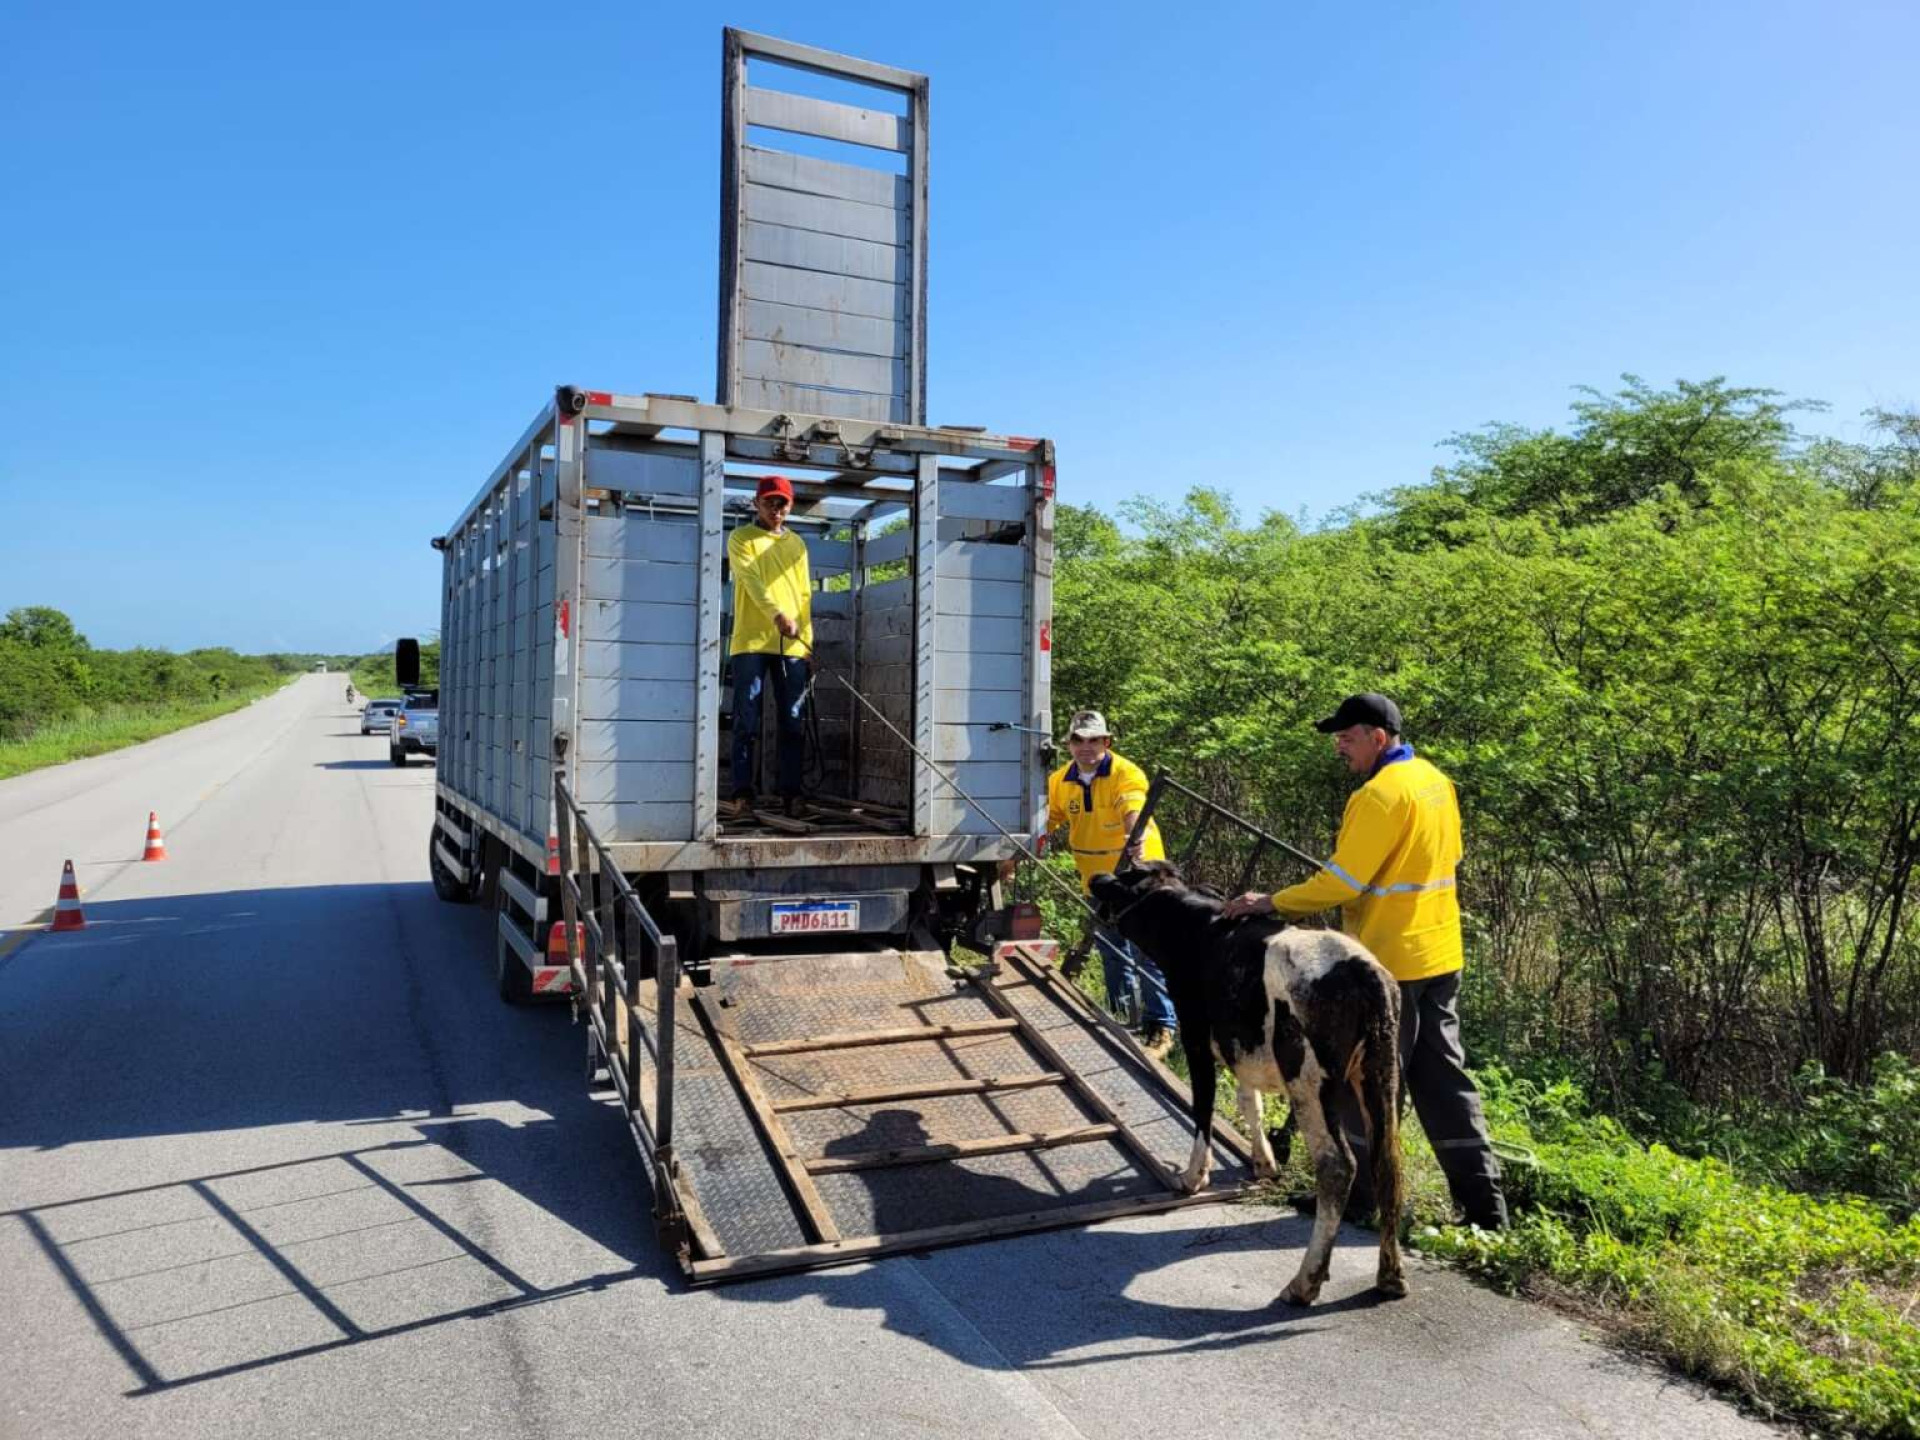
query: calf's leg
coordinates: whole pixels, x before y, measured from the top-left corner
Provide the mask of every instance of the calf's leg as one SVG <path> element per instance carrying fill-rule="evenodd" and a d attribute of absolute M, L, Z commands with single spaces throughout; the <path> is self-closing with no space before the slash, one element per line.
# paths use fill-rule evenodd
<path fill-rule="evenodd" d="M 1238 1085 L 1238 1101 L 1244 1132 L 1250 1139 L 1255 1178 L 1268 1179 L 1277 1174 L 1278 1167 L 1268 1141 L 1262 1114 L 1262 1094 L 1242 1079 Z"/>
<path fill-rule="evenodd" d="M 1354 1176 L 1354 1162 L 1342 1136 L 1330 1120 L 1328 1103 L 1338 1083 L 1328 1080 L 1309 1051 L 1299 1075 L 1288 1080 L 1289 1095 L 1314 1167 L 1317 1203 L 1312 1234 L 1298 1271 L 1282 1291 L 1282 1300 L 1305 1306 L 1314 1302 L 1329 1272 L 1331 1252 Z"/>
<path fill-rule="evenodd" d="M 1180 1041 L 1189 1064 L 1189 1081 L 1192 1100 L 1190 1114 L 1195 1131 L 1188 1165 L 1179 1178 L 1180 1186 L 1189 1194 L 1198 1193 L 1209 1182 L 1211 1161 L 1211 1128 L 1215 1103 L 1217 1064 L 1211 1045 L 1211 1038 L 1203 1024 L 1190 1023 L 1189 1015 L 1183 1013 L 1180 1018 Z"/>

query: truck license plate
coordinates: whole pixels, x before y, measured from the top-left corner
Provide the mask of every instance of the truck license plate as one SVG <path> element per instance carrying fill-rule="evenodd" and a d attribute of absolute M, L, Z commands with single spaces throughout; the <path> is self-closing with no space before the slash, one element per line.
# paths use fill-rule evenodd
<path fill-rule="evenodd" d="M 839 901 L 835 902 L 775 903 L 771 905 L 771 933 L 775 935 L 789 934 L 857 931 L 859 926 L 859 905 L 857 901 Z"/>

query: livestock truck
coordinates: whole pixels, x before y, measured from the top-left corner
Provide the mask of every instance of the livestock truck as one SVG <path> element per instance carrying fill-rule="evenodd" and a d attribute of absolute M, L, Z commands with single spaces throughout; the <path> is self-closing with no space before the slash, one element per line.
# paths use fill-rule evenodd
<path fill-rule="evenodd" d="M 566 995 L 586 1022 L 589 1080 L 619 1102 L 649 1172 L 659 1230 L 695 1280 L 721 1280 L 1184 1202 L 1175 1181 L 1191 1144 L 1178 1084 L 1057 974 L 1048 947 L 997 908 L 997 864 L 1039 845 L 1046 830 L 1055 454 L 1049 440 L 924 422 L 926 77 L 729 29 L 724 54 L 720 399 L 559 387 L 441 535 L 440 717 L 429 869 L 440 897 L 491 908 L 495 983 L 510 1003 Z M 731 529 L 750 522 L 759 477 L 787 475 L 811 571 L 815 666 L 807 706 L 804 804 L 729 814 Z M 1244 1155 L 1224 1131 L 1215 1146 L 1226 1189 L 1244 1177 Z M 821 76 L 872 93 L 865 107 L 817 97 Z M 953 943 L 965 935 L 989 963 L 955 967 Z M 773 715 L 756 752 L 772 794 Z"/>

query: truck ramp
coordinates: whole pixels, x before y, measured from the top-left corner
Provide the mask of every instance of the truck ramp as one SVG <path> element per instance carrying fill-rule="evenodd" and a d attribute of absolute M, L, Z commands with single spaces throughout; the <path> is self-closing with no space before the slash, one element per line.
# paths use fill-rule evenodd
<path fill-rule="evenodd" d="M 670 1001 L 673 1138 L 667 1164 L 652 1153 L 653 1105 L 631 1108 L 642 1150 L 655 1160 L 656 1210 L 694 1283 L 714 1283 L 1169 1208 L 1235 1194 L 1253 1178 L 1244 1143 L 1222 1124 L 1215 1127 L 1213 1183 L 1197 1197 L 1177 1189 L 1193 1140 L 1185 1088 L 1047 964 L 1042 948 L 1013 943 L 979 969 L 952 969 L 937 951 L 886 950 L 713 960 L 709 986 L 680 982 Z M 645 1097 L 656 1087 L 657 1046 L 642 1023 L 637 1093 Z M 646 1021 L 661 1015 L 659 994 L 641 994 L 637 1008 Z"/>

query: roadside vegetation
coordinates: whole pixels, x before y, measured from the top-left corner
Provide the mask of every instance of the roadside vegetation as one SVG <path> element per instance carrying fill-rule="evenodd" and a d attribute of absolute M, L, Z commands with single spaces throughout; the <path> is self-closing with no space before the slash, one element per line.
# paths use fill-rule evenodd
<path fill-rule="evenodd" d="M 285 654 L 241 655 L 224 647 L 177 653 L 145 648 L 122 651 L 95 650 L 60 610 L 39 606 L 14 608 L 0 624 L 0 778 L 135 744 L 239 708 L 268 693 L 324 657 Z"/>
<path fill-rule="evenodd" d="M 1098 705 L 1119 730 L 1117 747 L 1313 853 L 1328 853 L 1350 783 L 1310 724 L 1351 690 L 1384 689 L 1401 701 L 1413 743 L 1458 783 L 1469 834 L 1461 881 L 1469 947 L 1462 1015 L 1517 1201 L 1516 1225 L 1502 1237 L 1456 1227 L 1418 1126 L 1407 1126 L 1415 1244 L 1503 1287 L 1554 1300 L 1630 1344 L 1824 1434 L 1920 1435 L 1920 927 L 1912 890 L 1920 854 L 1920 416 L 1876 412 L 1865 444 L 1803 440 L 1790 421 L 1803 406 L 1717 381 L 1658 390 L 1631 378 L 1617 394 L 1583 393 L 1563 431 L 1495 427 L 1456 439 L 1454 463 L 1313 527 L 1275 513 L 1249 520 L 1205 488 L 1178 504 L 1062 509 L 1057 527 L 1053 689 L 1059 715 Z M 1247 850 L 1216 825 L 1192 857 L 1196 877 L 1232 888 Z M 1173 854 L 1195 840 L 1197 815 L 1171 802 L 1158 814 Z M 1274 888 L 1300 876 L 1285 860 L 1265 861 L 1257 883 Z M 1079 928 L 1048 891 L 1040 897 L 1057 935 Z"/>

